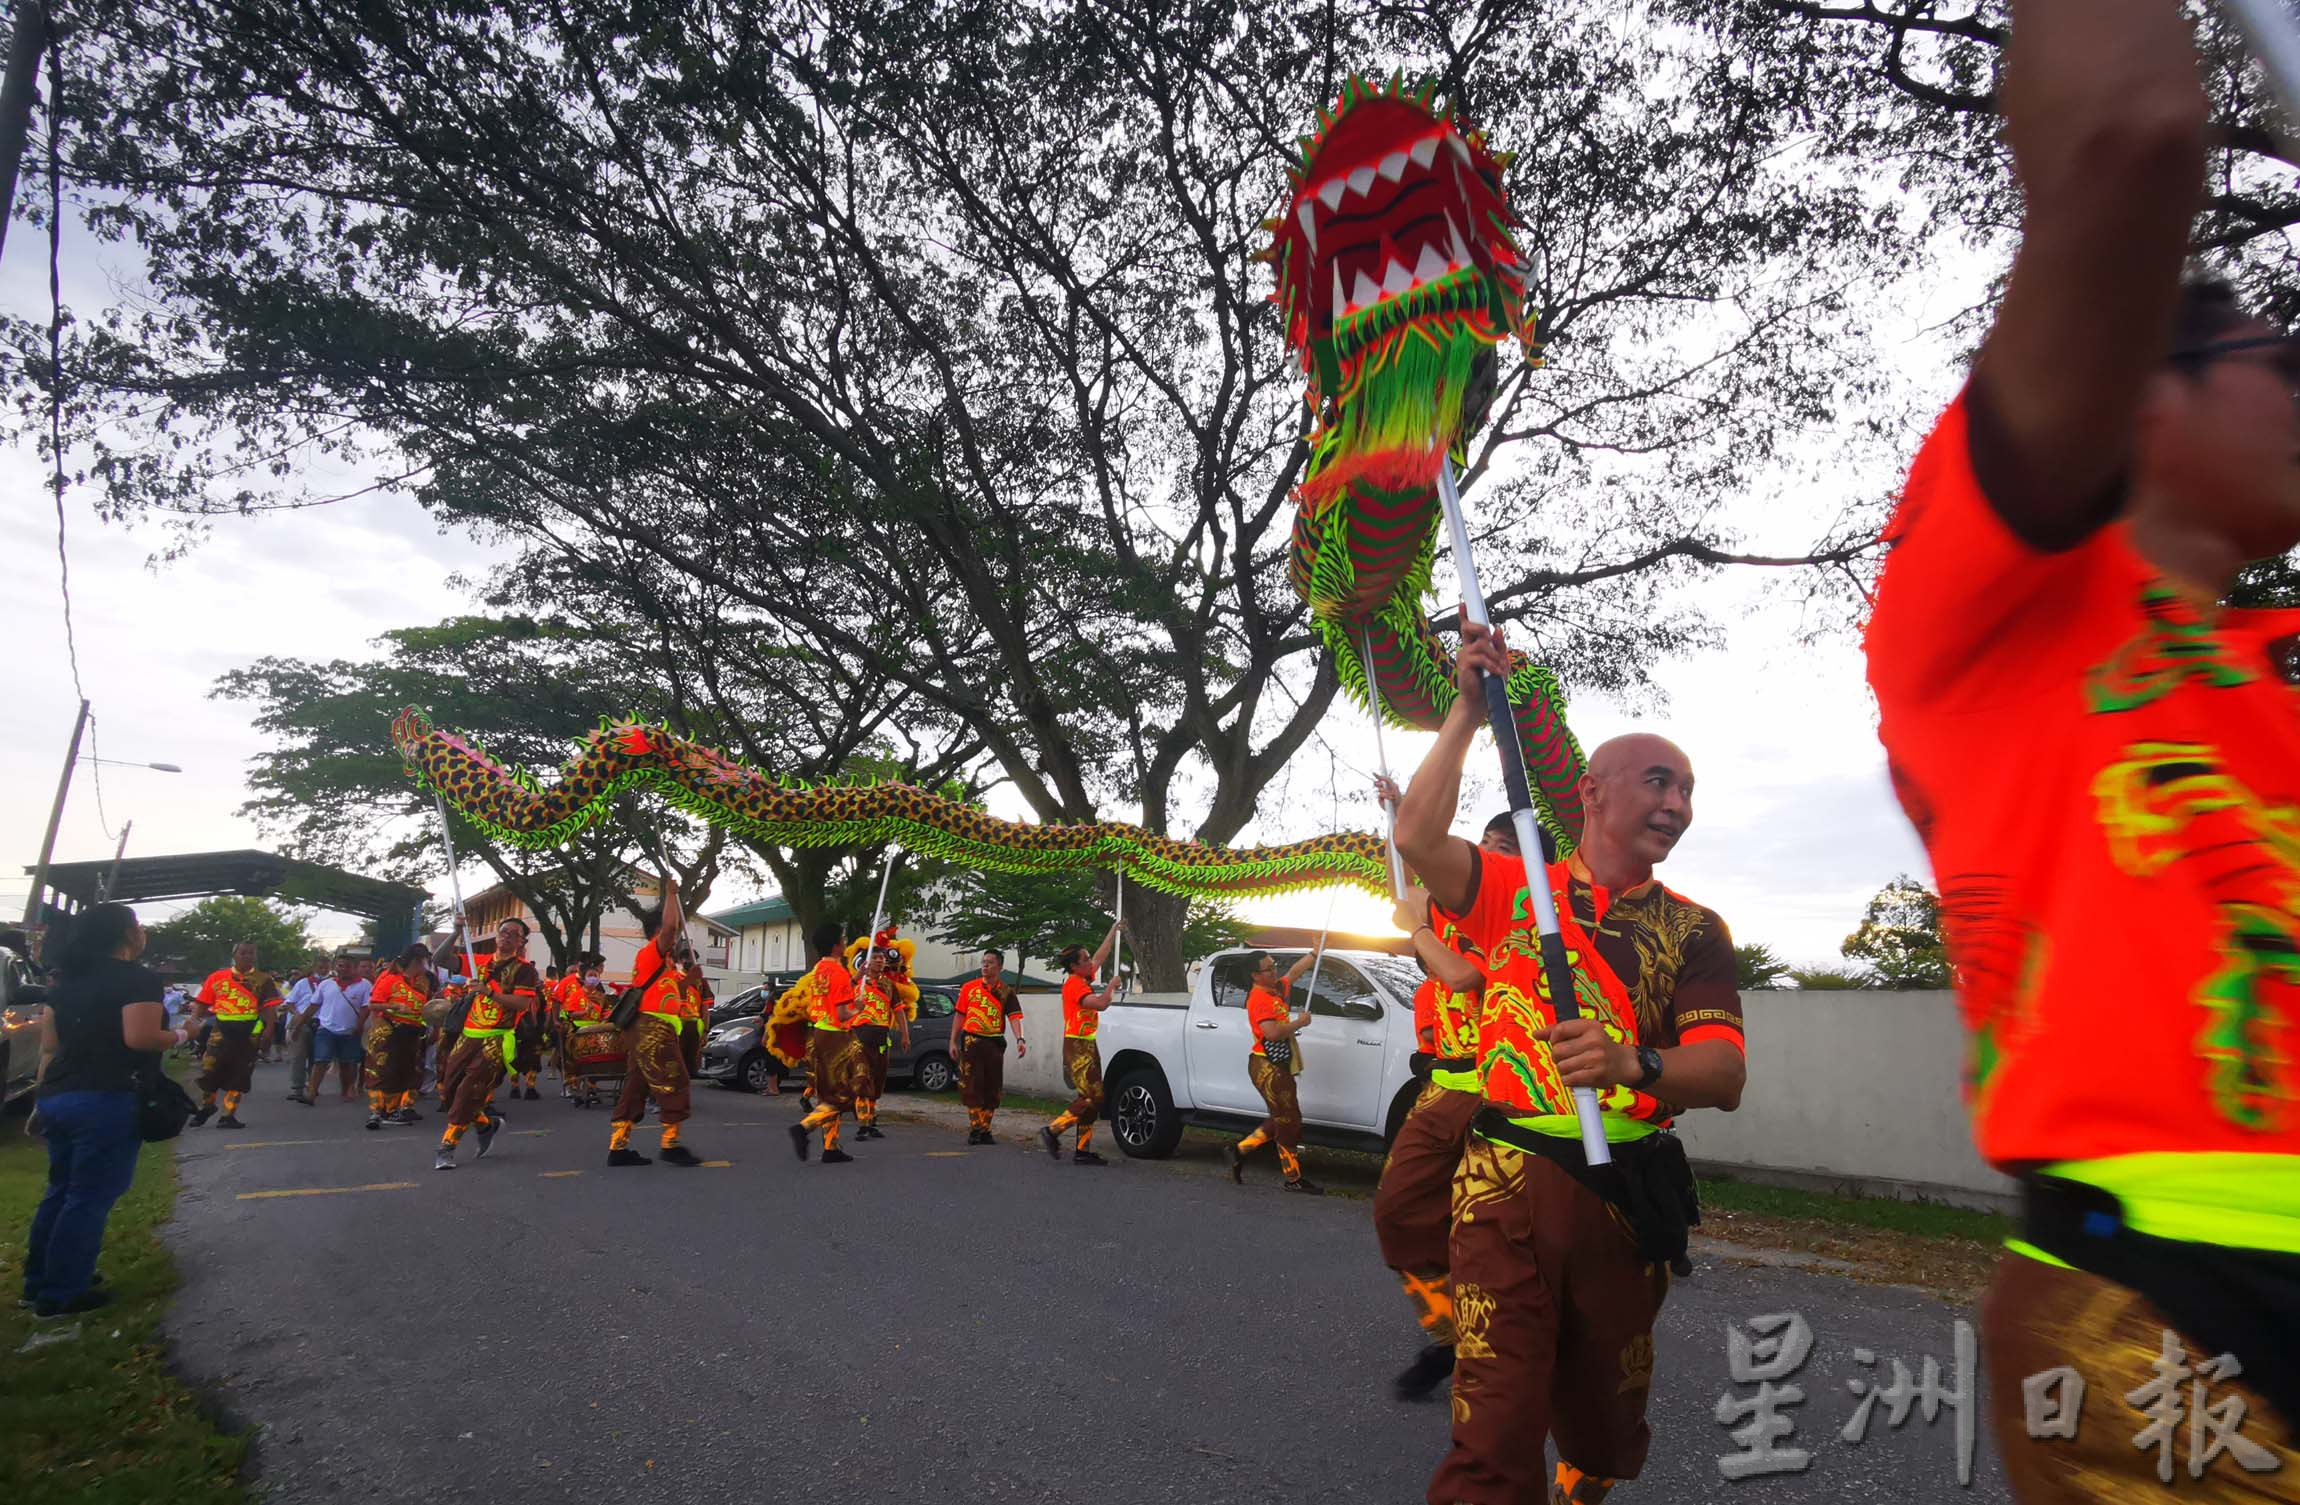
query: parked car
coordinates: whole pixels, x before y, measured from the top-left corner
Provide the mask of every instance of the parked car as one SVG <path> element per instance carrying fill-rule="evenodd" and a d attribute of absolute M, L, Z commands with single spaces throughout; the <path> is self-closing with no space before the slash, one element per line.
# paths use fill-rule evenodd
<path fill-rule="evenodd" d="M 697 1076 L 728 1086 L 764 1093 L 770 1084 L 799 1073 L 777 1061 L 763 1046 L 763 1010 L 783 990 L 769 985 L 739 1014 L 726 1014 L 736 1001 L 732 999 L 712 1014 Z M 889 1084 L 907 1083 L 927 1091 L 947 1091 L 955 1084 L 956 1072 L 949 1041 L 955 1011 L 955 989 L 926 985 L 919 990 L 918 1015 L 911 1025 L 910 1049 L 893 1051 L 888 1070 Z"/>
<path fill-rule="evenodd" d="M 40 1044 L 40 1021 L 44 1006 L 33 997 L 40 990 L 30 961 L 9 948 L 0 947 L 0 1106 L 12 1105 L 31 1090 L 38 1068 Z"/>
<path fill-rule="evenodd" d="M 1245 1013 L 1253 950 L 1223 951 L 1196 964 L 1187 993 L 1136 995 L 1107 1010 L 1099 1028 L 1110 1130 L 1124 1152 L 1138 1159 L 1170 1156 L 1189 1123 L 1248 1130 L 1266 1114 L 1246 1068 L 1252 1044 Z M 1334 951 L 1321 962 L 1309 1001 L 1311 1021 L 1299 1036 L 1304 1068 L 1296 1084 L 1308 1140 L 1345 1148 L 1384 1150 L 1420 1091 L 1410 1063 L 1415 1047 L 1411 1002 L 1422 976 L 1411 960 L 1380 952 Z M 1303 953 L 1277 951 L 1278 965 L 1285 969 Z"/>

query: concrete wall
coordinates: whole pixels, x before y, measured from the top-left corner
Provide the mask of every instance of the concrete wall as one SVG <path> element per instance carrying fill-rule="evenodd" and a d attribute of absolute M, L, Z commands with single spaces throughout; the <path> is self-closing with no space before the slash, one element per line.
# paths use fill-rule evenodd
<path fill-rule="evenodd" d="M 1752 1180 L 2000 1208 L 2010 1205 L 2014 1183 L 1986 1166 L 1972 1146 L 1960 1088 L 1963 1037 L 1952 995 L 1946 993 L 1784 992 L 1744 994 L 1751 1075 L 1741 1108 L 1730 1114 L 1706 1109 L 1686 1114 L 1679 1129 L 1698 1164 Z M 1052 994 L 1025 994 L 1025 1027 L 1031 1054 L 1019 1063 L 1009 1051 L 1005 1081 L 1017 1091 L 1060 1096 L 1060 1001 Z"/>
<path fill-rule="evenodd" d="M 1985 1165 L 1972 1146 L 1960 1085 L 1964 1038 L 1952 994 L 1784 991 L 1743 994 L 1748 1033 L 1749 1082 L 1741 1108 L 1731 1114 L 1705 1110 L 1687 1114 L 1679 1127 L 1695 1162 L 1763 1179 L 1990 1206 L 2008 1206 L 2015 1184 Z"/>

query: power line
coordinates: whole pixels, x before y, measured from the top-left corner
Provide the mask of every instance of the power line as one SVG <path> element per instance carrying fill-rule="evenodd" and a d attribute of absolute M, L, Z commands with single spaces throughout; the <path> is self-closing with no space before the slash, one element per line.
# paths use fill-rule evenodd
<path fill-rule="evenodd" d="M 61 354 L 62 306 L 60 280 L 60 249 L 62 221 L 62 182 L 60 145 L 62 80 L 59 42 L 52 35 L 48 53 L 49 92 L 47 162 L 50 185 L 50 211 L 48 272 L 51 307 L 49 346 L 51 409 L 52 490 L 56 514 L 60 585 L 68 658 L 76 693 L 83 700 L 88 698 L 81 681 L 73 619 L 66 534 L 65 496 L 67 481 L 63 450 L 64 387 Z"/>

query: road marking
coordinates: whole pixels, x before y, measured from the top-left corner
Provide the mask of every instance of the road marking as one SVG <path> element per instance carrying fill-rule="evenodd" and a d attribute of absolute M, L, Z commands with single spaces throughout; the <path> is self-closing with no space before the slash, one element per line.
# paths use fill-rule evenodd
<path fill-rule="evenodd" d="M 559 1170 L 540 1173 L 543 1178 L 562 1178 L 579 1176 L 585 1173 L 581 1170 Z"/>
<path fill-rule="evenodd" d="M 968 1158 L 964 1151 L 940 1151 L 938 1152 L 926 1152 L 924 1158 Z"/>
<path fill-rule="evenodd" d="M 410 1182 L 376 1183 L 357 1186 L 311 1188 L 261 1191 L 238 1194 L 237 1200 L 255 1200 L 405 1189 L 412 1189 L 418 1183 Z"/>
<path fill-rule="evenodd" d="M 282 1141 L 240 1141 L 228 1142 L 223 1146 L 227 1150 L 244 1150 L 258 1148 L 300 1146 L 330 1143 L 335 1141 L 320 1139 L 299 1139 Z"/>
<path fill-rule="evenodd" d="M 728 1168 L 734 1163 L 730 1160 L 707 1160 L 700 1163 L 700 1168 Z"/>

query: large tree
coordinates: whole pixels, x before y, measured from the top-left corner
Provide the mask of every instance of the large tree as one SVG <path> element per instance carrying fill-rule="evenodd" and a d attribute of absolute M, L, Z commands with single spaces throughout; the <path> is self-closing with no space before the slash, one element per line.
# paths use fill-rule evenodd
<path fill-rule="evenodd" d="M 1938 897 L 1920 881 L 1902 873 L 1872 897 L 1859 928 L 1842 943 L 1841 952 L 1849 960 L 1867 967 L 1880 987 L 1915 990 L 1943 990 L 1951 986 L 1951 974 Z"/>
<path fill-rule="evenodd" d="M 315 944 L 303 917 L 258 898 L 219 894 L 202 900 L 183 913 L 147 927 L 147 951 L 153 964 L 198 975 L 231 965 L 234 948 L 244 940 L 256 944 L 259 965 L 281 976 L 301 968 L 313 954 Z"/>

